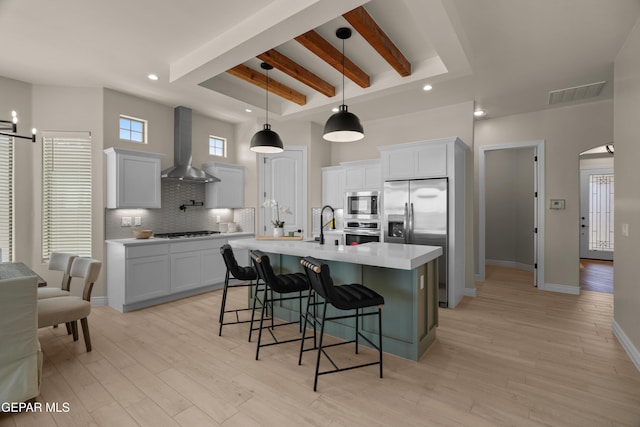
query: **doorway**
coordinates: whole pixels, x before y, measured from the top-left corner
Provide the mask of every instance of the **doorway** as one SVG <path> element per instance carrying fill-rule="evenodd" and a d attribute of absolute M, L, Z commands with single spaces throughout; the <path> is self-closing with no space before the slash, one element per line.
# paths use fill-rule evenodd
<path fill-rule="evenodd" d="M 533 228 L 523 232 L 533 234 L 533 258 L 534 286 L 544 285 L 544 202 L 544 174 L 544 141 L 537 140 L 517 143 L 481 147 L 479 154 L 479 186 L 478 245 L 478 264 L 479 268 L 478 281 L 484 281 L 487 261 L 487 198 L 487 155 L 497 150 L 509 150 L 531 148 L 533 156 L 533 184 L 530 191 L 533 198 L 532 212 L 533 220 Z M 509 210 L 509 205 L 504 208 Z"/>
<path fill-rule="evenodd" d="M 306 230 L 307 222 L 307 170 L 306 166 L 307 160 L 307 147 L 287 147 L 283 152 L 275 154 L 260 154 L 259 159 L 259 203 L 260 212 L 258 226 L 259 234 L 271 235 L 274 227 L 273 221 L 277 219 L 284 222 L 284 229 L 285 235 L 289 232 L 300 230 Z M 275 200 L 279 206 L 264 206 L 264 200 Z"/>
<path fill-rule="evenodd" d="M 615 184 L 613 149 L 613 143 L 589 150 L 580 154 L 580 234 L 579 238 L 580 258 L 580 290 L 589 290 L 598 292 L 613 293 L 614 224 L 614 207 Z"/>

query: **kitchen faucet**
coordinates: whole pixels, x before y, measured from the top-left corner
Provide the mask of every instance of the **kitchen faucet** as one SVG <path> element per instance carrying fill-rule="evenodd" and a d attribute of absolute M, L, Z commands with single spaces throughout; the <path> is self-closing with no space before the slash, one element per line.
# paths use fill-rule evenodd
<path fill-rule="evenodd" d="M 335 224 L 335 212 L 333 208 L 329 205 L 326 205 L 322 207 L 320 217 L 320 241 L 319 243 L 323 245 L 325 242 L 324 233 L 323 229 L 326 224 L 323 224 L 323 215 L 325 208 L 329 208 L 331 211 L 332 217 L 329 223 L 331 228 L 332 229 L 336 229 Z"/>

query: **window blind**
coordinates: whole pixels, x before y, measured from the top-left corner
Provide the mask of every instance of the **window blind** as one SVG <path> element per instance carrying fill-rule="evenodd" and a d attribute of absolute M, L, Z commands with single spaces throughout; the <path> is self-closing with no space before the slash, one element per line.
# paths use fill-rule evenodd
<path fill-rule="evenodd" d="M 11 261 L 13 258 L 13 138 L 0 135 L 0 248 L 2 252 L 2 257 L 1 261 Z"/>
<path fill-rule="evenodd" d="M 42 257 L 44 262 L 48 260 L 52 252 L 68 252 L 87 257 L 91 257 L 92 227 L 91 196 L 92 192 L 91 142 L 89 133 L 76 136 L 43 136 L 42 213 L 42 234 L 43 238 Z"/>

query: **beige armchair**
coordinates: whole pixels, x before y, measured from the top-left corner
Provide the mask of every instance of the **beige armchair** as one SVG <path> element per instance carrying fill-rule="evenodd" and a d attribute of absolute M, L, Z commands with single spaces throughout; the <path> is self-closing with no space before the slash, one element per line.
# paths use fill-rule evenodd
<path fill-rule="evenodd" d="M 42 363 L 42 355 L 39 344 L 37 332 L 37 276 L 0 280 L 0 402 L 23 402 L 38 396 L 39 391 Z"/>
<path fill-rule="evenodd" d="M 60 288 L 53 286 L 49 286 L 38 288 L 38 299 L 66 296 L 71 296 L 70 291 L 70 287 L 71 279 L 70 272 L 72 264 L 77 255 L 68 253 L 57 252 L 53 252 L 50 257 L 48 267 L 49 270 L 63 272 L 62 282 Z"/>
<path fill-rule="evenodd" d="M 91 351 L 91 343 L 87 318 L 91 311 L 91 306 L 90 299 L 93 286 L 99 275 L 101 267 L 101 261 L 88 258 L 76 258 L 73 262 L 71 267 L 70 274 L 71 278 L 82 278 L 84 283 L 83 294 L 82 298 L 71 296 L 56 297 L 52 298 L 39 299 L 37 303 L 38 307 L 38 328 L 46 327 L 64 323 L 70 323 L 74 341 L 77 341 L 78 335 L 77 320 L 81 321 L 87 353 Z"/>

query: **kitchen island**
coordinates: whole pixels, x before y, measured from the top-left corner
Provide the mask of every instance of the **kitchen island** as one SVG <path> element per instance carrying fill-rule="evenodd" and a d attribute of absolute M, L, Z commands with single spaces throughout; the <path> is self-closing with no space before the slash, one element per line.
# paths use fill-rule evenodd
<path fill-rule="evenodd" d="M 437 258 L 443 253 L 440 247 L 372 242 L 355 246 L 333 245 L 322 245 L 314 242 L 242 239 L 228 242 L 236 250 L 250 250 L 257 249 L 269 254 L 275 274 L 285 274 L 304 271 L 299 261 L 302 257 L 311 256 L 328 263 L 335 284 L 360 283 L 380 293 L 386 299 L 383 311 L 383 351 L 417 362 L 435 339 L 438 320 L 438 301 Z M 353 320 L 344 320 L 343 323 L 333 322 L 325 328 L 328 334 L 345 339 L 352 339 L 354 335 Z M 274 308 L 276 317 L 289 321 L 298 319 L 298 304 L 288 301 Z M 366 318 L 361 320 L 361 329 L 374 343 L 377 338 L 377 323 Z"/>

